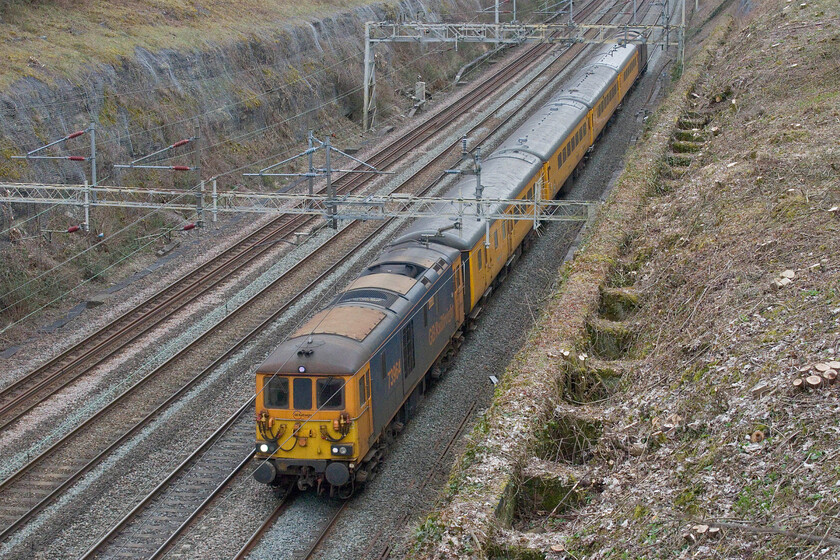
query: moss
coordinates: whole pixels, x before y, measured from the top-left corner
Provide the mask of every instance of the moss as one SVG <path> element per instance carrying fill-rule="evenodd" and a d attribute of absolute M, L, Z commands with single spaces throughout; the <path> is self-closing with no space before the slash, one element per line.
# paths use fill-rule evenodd
<path fill-rule="evenodd" d="M 669 166 L 676 167 L 686 167 L 690 166 L 693 161 L 691 157 L 673 153 L 665 157 L 665 161 Z"/>
<path fill-rule="evenodd" d="M 486 557 L 491 560 L 545 560 L 546 556 L 543 552 L 530 548 L 517 546 L 507 545 L 492 544 L 487 547 Z"/>
<path fill-rule="evenodd" d="M 117 123 L 118 111 L 119 110 L 115 96 L 108 93 L 109 92 L 104 92 L 103 102 L 98 117 L 98 124 L 106 126 L 112 126 Z"/>
<path fill-rule="evenodd" d="M 589 418 L 568 414 L 561 414 L 550 419 L 542 425 L 536 435 L 534 454 L 541 459 L 552 461 L 562 461 L 575 464 L 583 463 L 589 458 L 591 450 L 597 443 L 603 431 L 603 426 L 600 420 L 595 418 Z"/>
<path fill-rule="evenodd" d="M 592 317 L 586 321 L 586 330 L 592 350 L 598 356 L 609 359 L 618 359 L 625 355 L 632 345 L 636 335 L 627 323 Z"/>
<path fill-rule="evenodd" d="M 640 293 L 636 290 L 625 288 L 601 288 L 601 301 L 599 312 L 602 316 L 612 321 L 622 321 L 638 309 L 640 302 Z"/>
<path fill-rule="evenodd" d="M 22 179 L 26 165 L 24 160 L 11 159 L 15 155 L 20 155 L 20 150 L 15 147 L 8 138 L 0 138 L 0 177 L 8 181 L 16 181 Z"/>
<path fill-rule="evenodd" d="M 695 516 L 701 513 L 698 497 L 706 491 L 702 484 L 697 484 L 683 490 L 676 498 L 674 502 L 675 506 L 690 516 Z"/>
<path fill-rule="evenodd" d="M 588 491 L 580 487 L 573 478 L 559 478 L 547 476 L 530 478 L 522 482 L 518 489 L 516 500 L 516 519 L 529 519 L 535 516 L 542 516 L 546 514 L 558 514 L 575 508 L 585 501 Z"/>
<path fill-rule="evenodd" d="M 691 141 L 673 141 L 671 145 L 672 151 L 676 153 L 695 153 L 700 151 L 703 147 L 703 143 L 699 142 Z"/>

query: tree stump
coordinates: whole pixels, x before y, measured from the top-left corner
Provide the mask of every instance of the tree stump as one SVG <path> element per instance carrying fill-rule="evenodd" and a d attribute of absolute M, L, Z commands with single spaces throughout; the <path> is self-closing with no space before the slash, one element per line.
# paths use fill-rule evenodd
<path fill-rule="evenodd" d="M 805 381 L 806 388 L 811 389 L 815 389 L 819 388 L 822 383 L 822 377 L 815 375 L 811 375 L 806 378 Z"/>

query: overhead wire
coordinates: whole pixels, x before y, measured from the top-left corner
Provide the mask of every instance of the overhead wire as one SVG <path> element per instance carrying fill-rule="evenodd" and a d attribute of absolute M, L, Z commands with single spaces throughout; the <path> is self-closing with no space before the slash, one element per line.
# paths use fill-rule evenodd
<path fill-rule="evenodd" d="M 208 150 L 235 141 L 242 140 L 269 129 L 286 123 L 310 113 L 321 109 L 360 90 L 360 86 L 342 95 L 335 97 L 312 108 L 255 131 L 207 147 Z M 95 248 L 97 245 L 93 245 L 19 285 L 0 296 L 2 298 L 16 292 L 35 281 L 40 279 Z M 29 317 L 86 284 L 94 278 L 91 278 L 80 283 L 65 292 L 60 296 L 14 322 L 0 329 L 0 334 Z M 290 154 L 294 151 L 291 148 L 277 155 L 273 155 L 221 173 L 215 176 L 225 176 L 246 169 L 256 163 Z M 159 210 L 153 210 L 108 237 L 110 239 L 155 214 Z M 33 297 L 35 293 L 31 293 L 13 302 L 0 309 L 1 313 Z M 165 162 L 174 158 L 183 158 L 194 154 L 194 150 L 163 158 L 156 161 Z M 177 200 L 183 196 L 194 194 L 197 185 L 172 201 Z M 131 253 L 135 253 L 148 245 L 144 245 Z M 423 57 L 418 57 L 408 62 L 414 62 Z M 441 52 L 446 49 L 440 49 L 434 52 Z M 175 231 L 175 227 L 167 231 Z M 109 270 L 113 265 L 104 269 Z"/>
<path fill-rule="evenodd" d="M 321 109 L 329 105 L 360 91 L 363 86 L 359 86 L 316 106 L 284 119 L 278 122 L 227 140 L 205 147 L 205 150 L 213 149 L 227 144 L 233 141 L 238 141 L 247 139 L 261 132 L 280 126 L 305 115 Z M 11 294 L 54 271 L 97 247 L 93 245 L 36 276 L 17 286 L 7 293 L 0 295 L 0 297 L 6 297 Z M 288 149 L 279 155 L 269 156 L 253 162 L 229 170 L 216 175 L 217 177 L 222 176 L 229 175 L 247 168 L 257 163 L 263 162 L 278 157 L 282 157 L 293 152 L 293 149 Z M 108 237 L 110 239 L 158 212 L 158 210 L 153 211 L 144 215 Z M 54 299 L 50 303 L 40 307 L 31 313 L 7 326 L 0 330 L 1 334 L 24 319 L 29 317 L 35 313 L 58 300 Z M 16 301 L 0 309 L 0 313 L 34 296 L 32 293 Z M 94 278 L 81 282 L 61 295 L 68 295 Z M 255 99 L 269 94 L 282 88 L 284 86 L 279 86 L 248 99 Z M 164 162 L 176 157 L 182 157 L 193 155 L 194 151 L 187 152 L 159 160 Z M 155 130 L 183 122 L 187 122 L 196 118 L 192 117 L 189 119 L 185 119 L 162 125 Z M 319 70 L 296 79 L 292 83 L 314 76 L 317 72 L 321 72 L 326 70 Z M 405 64 L 410 64 L 428 56 L 428 52 L 410 60 Z M 444 52 L 450 47 L 443 46 L 432 51 L 433 54 Z M 392 76 L 397 73 L 397 69 L 389 69 L 385 76 Z M 184 196 L 192 193 L 199 186 L 197 185 L 188 191 L 185 191 Z M 239 104 L 248 100 L 222 106 L 221 109 Z M 220 110 L 220 107 L 211 111 L 207 111 L 201 115 L 204 115 Z M 145 245 L 128 254 L 130 255 L 134 254 L 147 245 Z M 176 228 L 173 227 L 160 235 L 176 230 Z M 147 133 L 150 131 L 145 131 L 142 133 L 135 133 L 130 136 Z M 115 263 L 102 270 L 108 270 L 114 266 Z M 351 56 L 342 60 L 345 61 L 355 57 Z M 449 84 L 446 88 L 454 87 L 454 84 Z M 472 21 L 478 20 L 478 16 L 475 16 Z M 123 258 L 116 262 L 122 262 Z M 101 272 L 93 277 L 100 275 Z"/>

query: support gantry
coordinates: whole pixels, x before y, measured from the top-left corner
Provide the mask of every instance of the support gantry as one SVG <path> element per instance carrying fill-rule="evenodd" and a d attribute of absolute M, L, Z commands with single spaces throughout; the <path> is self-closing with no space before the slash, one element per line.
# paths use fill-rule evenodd
<path fill-rule="evenodd" d="M 640 24 L 636 22 L 636 1 L 633 5 L 632 24 L 587 24 L 574 22 L 573 2 L 568 2 L 569 22 L 560 23 L 525 24 L 517 22 L 499 23 L 497 9 L 495 23 L 436 23 L 414 22 L 366 22 L 365 27 L 365 40 L 363 86 L 363 128 L 368 131 L 372 125 L 375 114 L 375 45 L 382 43 L 455 43 L 486 43 L 498 45 L 514 45 L 530 42 L 536 43 L 585 44 L 625 44 L 640 36 L 650 45 L 660 45 L 666 49 L 672 46 L 677 47 L 678 64 L 682 64 L 684 53 L 685 21 L 685 0 L 681 0 L 681 24 L 672 26 L 669 1 L 664 0 L 659 24 Z M 672 41 L 672 30 L 676 32 L 677 41 Z M 656 31 L 660 32 L 654 37 Z"/>

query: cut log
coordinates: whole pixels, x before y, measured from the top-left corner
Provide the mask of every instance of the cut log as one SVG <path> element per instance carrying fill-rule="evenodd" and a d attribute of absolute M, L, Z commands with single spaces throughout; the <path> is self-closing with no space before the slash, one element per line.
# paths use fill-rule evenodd
<path fill-rule="evenodd" d="M 772 392 L 774 387 L 770 384 L 765 382 L 760 382 L 750 390 L 755 397 L 760 398 Z"/>
<path fill-rule="evenodd" d="M 693 526 L 692 531 L 696 534 L 701 536 L 705 535 L 708 531 L 710 527 L 707 525 L 703 524 L 700 524 Z"/>
<path fill-rule="evenodd" d="M 762 442 L 765 438 L 764 432 L 760 430 L 756 430 L 751 434 L 750 439 L 752 443 L 758 443 Z"/>
<path fill-rule="evenodd" d="M 789 278 L 781 277 L 780 278 L 774 279 L 771 283 L 771 287 L 777 289 L 782 289 L 793 282 Z"/>
<path fill-rule="evenodd" d="M 825 383 L 829 385 L 832 385 L 836 382 L 838 375 L 837 371 L 830 369 L 823 373 L 822 376 Z"/>
<path fill-rule="evenodd" d="M 831 369 L 828 363 L 818 363 L 814 365 L 814 370 L 815 368 L 818 372 L 823 373 Z"/>
<path fill-rule="evenodd" d="M 819 388 L 822 383 L 822 377 L 815 375 L 811 375 L 813 376 L 808 376 L 805 380 L 805 384 L 808 389 L 814 389 Z"/>
<path fill-rule="evenodd" d="M 792 383 L 794 390 L 804 390 L 804 380 L 801 378 L 796 378 Z"/>
<path fill-rule="evenodd" d="M 721 534 L 721 529 L 718 527 L 710 527 L 707 533 L 707 535 L 710 539 L 714 539 L 718 538 Z"/>
<path fill-rule="evenodd" d="M 827 363 L 830 368 L 836 370 L 840 371 L 840 361 L 831 361 Z"/>
<path fill-rule="evenodd" d="M 791 280 L 795 278 L 795 272 L 789 269 L 784 271 L 780 274 L 781 277 L 791 279 Z"/>

